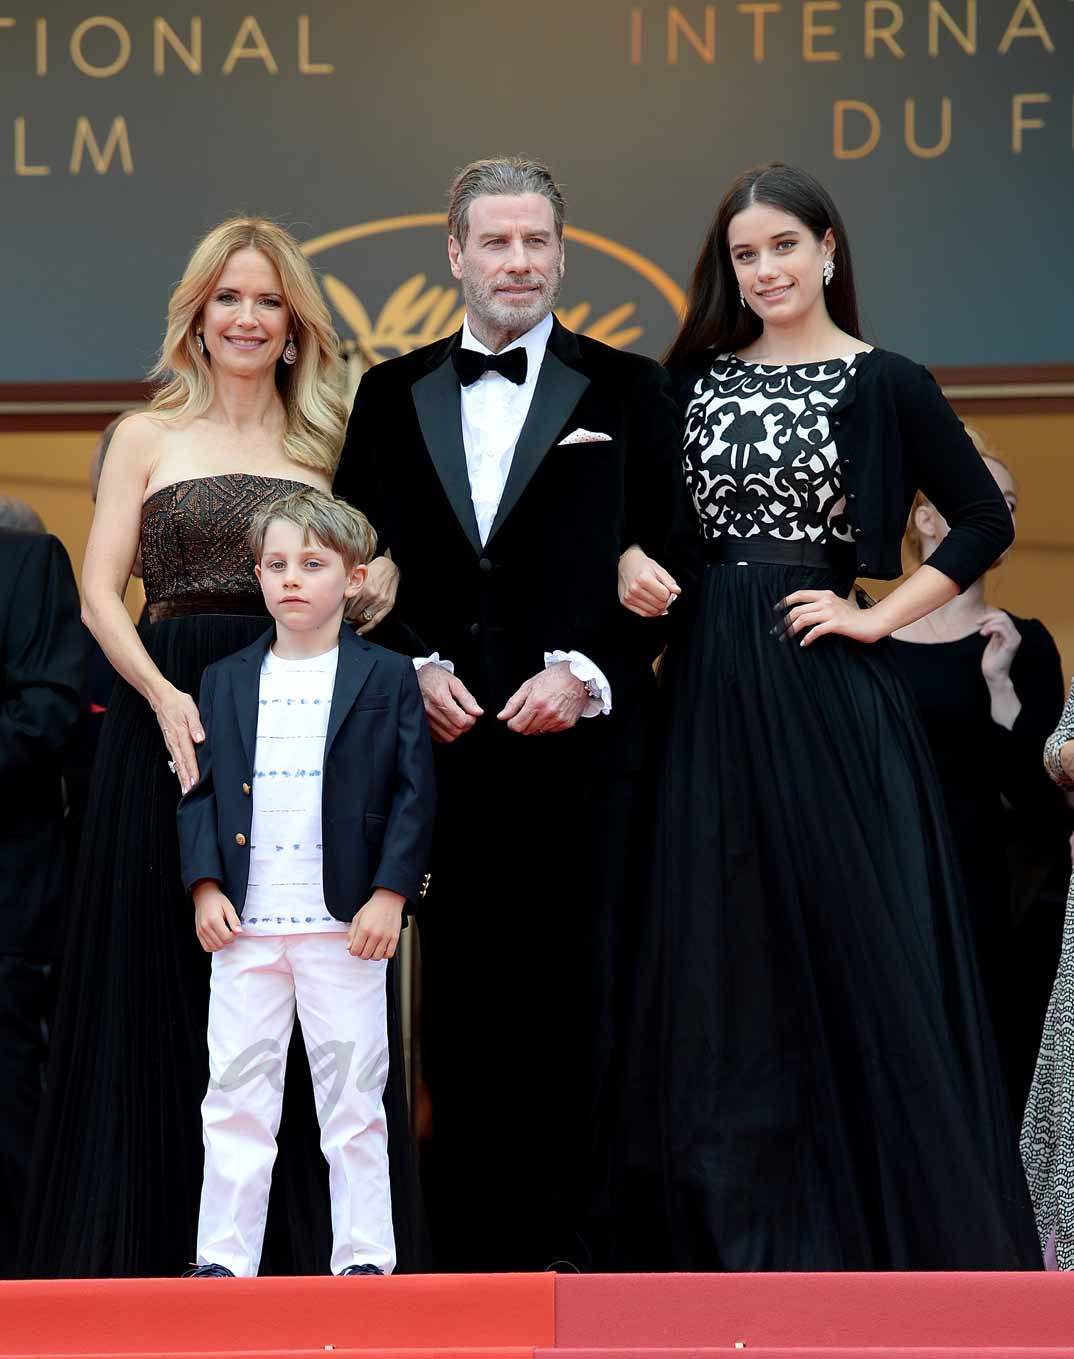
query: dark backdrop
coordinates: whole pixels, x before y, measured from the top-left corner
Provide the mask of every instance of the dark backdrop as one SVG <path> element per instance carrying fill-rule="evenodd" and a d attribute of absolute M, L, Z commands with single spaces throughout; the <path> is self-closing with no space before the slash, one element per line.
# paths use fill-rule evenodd
<path fill-rule="evenodd" d="M 129 380 L 142 376 L 160 339 L 166 298 L 197 235 L 224 215 L 242 210 L 277 216 L 305 242 L 365 224 L 440 212 L 452 169 L 476 155 L 522 150 L 545 156 L 566 186 L 571 224 L 597 238 L 571 241 L 563 304 L 577 324 L 655 354 L 673 333 L 675 287 L 684 285 L 717 197 L 734 172 L 761 159 L 784 158 L 807 166 L 830 186 L 850 226 L 869 338 L 935 365 L 1063 364 L 1074 360 L 1070 329 L 1070 221 L 1074 207 L 1074 3 L 1070 0 L 909 0 L 872 7 L 863 0 L 745 4 L 730 0 L 673 6 L 650 0 L 298 0 L 161 0 L 158 6 L 105 0 L 100 10 L 76 0 L 15 0 L 0 20 L 0 383 Z M 400 223 L 314 251 L 314 263 L 329 276 L 341 332 L 386 355 L 421 340 L 453 318 L 440 226 Z M 159 32 L 158 18 L 189 47 L 201 28 L 200 73 L 194 73 Z M 942 144 L 944 100 L 950 112 L 950 142 L 940 155 L 918 156 L 906 147 L 907 100 L 920 150 Z M 837 144 L 837 101 L 857 101 L 846 117 L 842 147 Z M 872 128 L 880 127 L 876 149 L 852 159 Z M 902 23 L 889 43 L 867 32 Z"/>

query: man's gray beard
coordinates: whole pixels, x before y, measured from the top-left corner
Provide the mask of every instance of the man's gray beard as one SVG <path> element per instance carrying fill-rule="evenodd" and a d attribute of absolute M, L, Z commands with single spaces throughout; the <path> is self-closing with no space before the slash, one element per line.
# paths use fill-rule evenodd
<path fill-rule="evenodd" d="M 526 307 L 497 303 L 493 288 L 482 283 L 477 284 L 465 275 L 461 279 L 464 304 L 472 327 L 475 321 L 480 329 L 493 330 L 499 332 L 508 331 L 521 335 L 540 323 L 555 307 L 561 290 L 562 274 L 546 280 L 542 290 L 536 294 L 532 305 Z M 533 280 L 517 280 L 523 283 Z"/>

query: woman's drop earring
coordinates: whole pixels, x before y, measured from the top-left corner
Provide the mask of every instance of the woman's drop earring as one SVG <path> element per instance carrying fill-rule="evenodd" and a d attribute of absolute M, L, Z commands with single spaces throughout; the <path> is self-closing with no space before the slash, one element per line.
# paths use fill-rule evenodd
<path fill-rule="evenodd" d="M 298 355 L 298 351 L 293 337 L 289 337 L 286 345 L 283 350 L 282 355 L 283 361 L 289 365 L 294 365 L 297 360 Z"/>
<path fill-rule="evenodd" d="M 744 296 L 740 287 L 739 290 L 739 294 L 740 306 L 744 308 L 746 304 Z"/>
<path fill-rule="evenodd" d="M 835 270 L 834 261 L 830 258 L 825 260 L 822 271 L 824 284 L 826 286 L 830 284 L 834 276 Z"/>
<path fill-rule="evenodd" d="M 197 349 L 200 355 L 204 356 L 205 352 L 205 347 L 201 330 L 197 329 L 195 335 L 195 341 Z"/>

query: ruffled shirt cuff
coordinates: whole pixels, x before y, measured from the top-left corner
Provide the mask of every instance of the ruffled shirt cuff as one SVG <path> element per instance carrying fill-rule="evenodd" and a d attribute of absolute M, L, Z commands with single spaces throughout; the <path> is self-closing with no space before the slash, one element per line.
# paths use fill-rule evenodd
<path fill-rule="evenodd" d="M 581 715 L 586 718 L 610 714 L 612 709 L 612 697 L 610 685 L 604 673 L 584 654 L 575 650 L 565 651 L 559 649 L 544 653 L 545 667 L 568 661 L 571 674 L 585 684 L 589 697 L 587 704 Z"/>
<path fill-rule="evenodd" d="M 416 672 L 420 671 L 423 667 L 429 664 L 433 664 L 445 670 L 450 674 L 454 675 L 455 669 L 453 662 L 441 659 L 438 652 L 433 652 L 430 656 L 413 658 L 413 664 Z"/>

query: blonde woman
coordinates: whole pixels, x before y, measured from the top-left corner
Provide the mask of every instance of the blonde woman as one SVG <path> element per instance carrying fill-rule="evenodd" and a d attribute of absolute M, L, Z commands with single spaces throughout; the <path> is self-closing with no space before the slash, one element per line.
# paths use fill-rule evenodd
<path fill-rule="evenodd" d="M 289 233 L 257 218 L 239 218 L 218 225 L 197 246 L 169 305 L 167 330 L 154 374 L 163 384 L 147 411 L 131 416 L 117 430 L 104 466 L 83 574 L 84 618 L 120 676 L 102 733 L 74 887 L 52 1048 L 48 1090 L 28 1208 L 22 1267 L 29 1276 L 176 1276 L 191 1259 L 202 1161 L 198 1111 L 208 1065 L 204 1040 L 209 971 L 191 927 L 191 908 L 180 881 L 175 815 L 179 794 L 196 782 L 203 729 L 195 698 L 204 666 L 250 643 L 268 624 L 245 542 L 250 517 L 260 506 L 304 485 L 329 491 L 346 421 L 337 340 L 313 273 Z M 312 1167 L 287 1163 L 287 1109 L 278 1181 L 307 1217 L 317 1206 Z M 275 1267 L 290 1272 L 318 1267 L 314 1236 L 286 1229 Z M 136 629 L 121 598 L 140 546 L 147 603 L 146 618 Z M 308 1090 L 303 1116 L 314 1116 Z"/>

